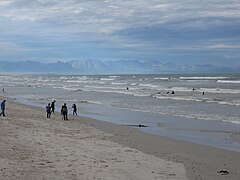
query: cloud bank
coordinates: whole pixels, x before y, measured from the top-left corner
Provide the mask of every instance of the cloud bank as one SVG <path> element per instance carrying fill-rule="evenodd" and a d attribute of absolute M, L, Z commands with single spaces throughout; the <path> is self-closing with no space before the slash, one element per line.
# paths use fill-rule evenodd
<path fill-rule="evenodd" d="M 99 58 L 108 60 L 123 59 L 152 60 L 173 61 L 177 63 L 193 63 L 198 64 L 207 62 L 229 66 L 240 65 L 239 59 L 240 55 L 240 2 L 236 0 L 205 0 L 201 1 L 187 0 L 182 1 L 176 0 L 125 0 L 121 1 L 109 0 L 98 1 L 96 0 L 71 0 L 67 1 L 49 0 L 2 0 L 0 3 L 0 22 L 2 25 L 0 31 L 0 51 L 1 55 L 0 60 L 24 60 L 28 59 L 46 62 L 51 61 L 87 58 Z"/>

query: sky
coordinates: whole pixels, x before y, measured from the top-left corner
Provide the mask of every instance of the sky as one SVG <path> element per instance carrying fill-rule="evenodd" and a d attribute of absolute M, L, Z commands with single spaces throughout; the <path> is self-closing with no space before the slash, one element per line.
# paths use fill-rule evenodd
<path fill-rule="evenodd" d="M 140 60 L 144 61 L 153 60 L 158 60 L 162 62 L 172 62 L 178 64 L 210 64 L 220 66 L 230 66 L 228 67 L 240 66 L 240 0 L 234 0 L 124 0 L 120 1 L 112 0 L 0 0 L 0 61 L 20 61 L 29 60 L 43 62 L 50 62 L 87 59 L 116 60 Z"/>

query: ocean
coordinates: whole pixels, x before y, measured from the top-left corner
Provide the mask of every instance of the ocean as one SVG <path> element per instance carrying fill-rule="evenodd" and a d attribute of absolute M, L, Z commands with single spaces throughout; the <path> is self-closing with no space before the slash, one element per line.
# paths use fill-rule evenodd
<path fill-rule="evenodd" d="M 117 124 L 133 126 L 141 124 L 148 127 L 139 128 L 148 133 L 159 135 L 192 142 L 240 152 L 240 74 L 190 74 L 148 75 L 41 75 L 10 75 L 2 74 L 0 77 L 0 85 L 2 96 L 16 99 L 16 101 L 26 104 L 45 108 L 46 104 L 56 100 L 56 110 L 59 111 L 62 104 L 66 102 L 70 111 L 73 103 L 77 104 L 79 116 L 93 118 L 98 120 L 111 122 Z"/>

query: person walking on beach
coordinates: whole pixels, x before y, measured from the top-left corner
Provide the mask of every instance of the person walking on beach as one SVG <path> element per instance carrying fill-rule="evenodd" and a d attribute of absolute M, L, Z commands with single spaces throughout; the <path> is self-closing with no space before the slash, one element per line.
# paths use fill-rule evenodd
<path fill-rule="evenodd" d="M 1 104 L 1 108 L 2 112 L 1 111 L 0 116 L 3 115 L 5 118 L 5 111 L 6 105 L 5 104 L 6 100 L 3 100 Z"/>
<path fill-rule="evenodd" d="M 51 114 L 51 107 L 49 102 L 47 106 L 46 105 L 47 118 L 50 118 Z"/>
<path fill-rule="evenodd" d="M 57 101 L 54 100 L 51 105 L 52 113 L 56 113 L 54 112 L 55 110 L 55 102 Z"/>
<path fill-rule="evenodd" d="M 77 108 L 75 102 L 72 106 L 73 110 L 73 116 L 74 114 L 77 115 Z"/>
<path fill-rule="evenodd" d="M 68 110 L 65 102 L 61 109 L 61 112 L 63 116 L 64 120 L 68 120 L 67 114 L 68 112 Z"/>

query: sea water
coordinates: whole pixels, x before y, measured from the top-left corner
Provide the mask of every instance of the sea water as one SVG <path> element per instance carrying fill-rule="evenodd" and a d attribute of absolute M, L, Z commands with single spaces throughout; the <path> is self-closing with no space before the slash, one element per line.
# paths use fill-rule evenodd
<path fill-rule="evenodd" d="M 137 125 L 141 124 L 149 127 L 140 129 L 150 133 L 160 135 L 192 142 L 214 146 L 235 151 L 240 151 L 240 80 L 240 74 L 202 74 L 184 75 L 90 75 L 86 76 L 80 75 L 0 75 L 0 87 L 5 90 L 1 92 L 3 96 L 13 98 L 20 102 L 34 106 L 39 106 L 44 108 L 46 104 L 56 100 L 57 111 L 59 111 L 62 104 L 66 102 L 70 110 L 73 103 L 77 103 L 79 115 L 123 125 Z"/>

